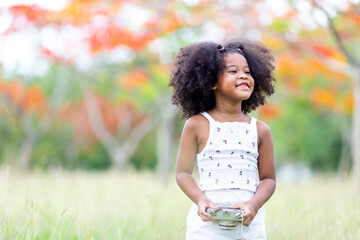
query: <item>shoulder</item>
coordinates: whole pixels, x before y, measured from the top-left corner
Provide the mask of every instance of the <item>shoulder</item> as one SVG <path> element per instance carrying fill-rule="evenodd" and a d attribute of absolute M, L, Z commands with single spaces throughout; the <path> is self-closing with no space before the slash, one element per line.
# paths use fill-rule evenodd
<path fill-rule="evenodd" d="M 206 127 L 208 130 L 209 126 L 209 121 L 202 115 L 198 114 L 191 117 L 186 121 L 183 129 L 182 138 L 184 140 L 190 142 L 197 141 L 195 142 L 199 143 L 203 137 L 204 132 L 207 132 Z"/>
<path fill-rule="evenodd" d="M 262 139 L 271 138 L 271 130 L 269 126 L 265 123 L 259 120 L 258 119 L 256 123 L 257 127 L 258 137 L 261 142 Z"/>
<path fill-rule="evenodd" d="M 184 130 L 185 128 L 194 132 L 196 132 L 200 129 L 209 124 L 209 122 L 202 114 L 198 114 L 189 118 L 186 122 L 184 126 Z"/>

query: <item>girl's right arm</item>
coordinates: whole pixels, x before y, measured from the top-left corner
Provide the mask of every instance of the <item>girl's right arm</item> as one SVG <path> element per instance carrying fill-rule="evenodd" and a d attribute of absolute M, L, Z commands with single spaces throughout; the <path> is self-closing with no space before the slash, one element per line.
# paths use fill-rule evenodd
<path fill-rule="evenodd" d="M 198 214 L 202 219 L 204 221 L 208 221 L 210 216 L 211 215 L 206 212 L 206 208 L 213 208 L 217 209 L 217 206 L 212 203 L 204 194 L 200 189 L 192 175 L 195 161 L 196 161 L 196 155 L 198 148 L 198 140 L 197 134 L 199 129 L 198 119 L 198 115 L 193 117 L 189 118 L 184 127 L 181 138 L 179 150 L 177 158 L 176 167 L 176 180 L 179 186 L 182 190 L 198 207 Z"/>

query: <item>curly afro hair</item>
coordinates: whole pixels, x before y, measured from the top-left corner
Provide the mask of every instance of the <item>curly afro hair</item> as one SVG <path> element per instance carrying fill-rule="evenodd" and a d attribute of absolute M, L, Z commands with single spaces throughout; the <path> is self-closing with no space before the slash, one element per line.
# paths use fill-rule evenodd
<path fill-rule="evenodd" d="M 237 53 L 243 55 L 246 59 L 250 68 L 250 72 L 255 82 L 254 90 L 249 99 L 242 102 L 242 110 L 245 114 L 250 112 L 265 103 L 265 97 L 274 93 L 274 85 L 275 81 L 274 74 L 274 58 L 271 51 L 264 45 L 260 42 L 244 39 L 233 39 L 222 45 L 211 42 L 202 42 L 190 45 L 182 48 L 176 57 L 169 85 L 175 89 L 172 98 L 172 102 L 181 110 L 183 118 L 188 118 L 201 112 L 212 110 L 215 106 L 215 94 L 213 89 L 222 71 L 225 67 L 225 62 L 224 57 L 230 53 Z"/>

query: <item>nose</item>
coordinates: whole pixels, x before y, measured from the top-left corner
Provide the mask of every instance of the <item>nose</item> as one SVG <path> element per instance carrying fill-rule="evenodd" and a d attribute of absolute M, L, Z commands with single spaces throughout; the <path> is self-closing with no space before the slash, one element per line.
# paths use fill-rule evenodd
<path fill-rule="evenodd" d="M 240 72 L 238 76 L 239 79 L 247 79 L 247 75 L 245 73 L 241 72 Z"/>

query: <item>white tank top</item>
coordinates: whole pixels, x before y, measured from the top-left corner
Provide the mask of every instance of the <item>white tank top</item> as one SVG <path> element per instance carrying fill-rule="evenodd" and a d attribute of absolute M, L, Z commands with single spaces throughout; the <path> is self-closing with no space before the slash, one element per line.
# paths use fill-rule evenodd
<path fill-rule="evenodd" d="M 197 163 L 200 176 L 200 180 L 199 184 L 202 191 L 208 190 L 229 189 L 244 189 L 255 192 L 258 184 L 258 169 L 257 165 L 258 153 L 256 118 L 251 118 L 250 124 L 243 122 L 217 122 L 206 112 L 200 113 L 210 121 L 209 137 L 203 150 L 197 156 Z"/>

